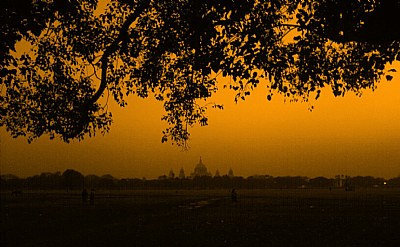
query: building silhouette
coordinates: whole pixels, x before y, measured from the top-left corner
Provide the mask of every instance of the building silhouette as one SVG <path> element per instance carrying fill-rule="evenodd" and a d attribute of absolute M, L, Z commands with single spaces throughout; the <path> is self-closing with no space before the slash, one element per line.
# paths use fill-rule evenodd
<path fill-rule="evenodd" d="M 180 170 L 178 178 L 181 179 L 185 179 L 186 178 L 185 173 L 183 168 L 183 166 Z"/>
<path fill-rule="evenodd" d="M 229 176 L 227 177 L 233 178 L 234 176 L 234 174 L 232 168 L 230 168 L 227 175 Z"/>
<path fill-rule="evenodd" d="M 199 162 L 196 166 L 193 173 L 191 173 L 191 176 L 192 178 L 197 177 L 211 176 L 211 174 L 212 173 L 208 172 L 207 168 L 203 163 L 201 157 L 200 158 Z"/>
<path fill-rule="evenodd" d="M 168 179 L 169 178 L 170 179 L 174 179 L 175 178 L 175 174 L 172 169 L 169 171 Z"/>

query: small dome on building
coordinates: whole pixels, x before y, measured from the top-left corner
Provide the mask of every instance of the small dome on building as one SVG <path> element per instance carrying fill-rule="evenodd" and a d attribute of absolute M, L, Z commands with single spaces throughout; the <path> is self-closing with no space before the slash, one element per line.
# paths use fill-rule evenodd
<path fill-rule="evenodd" d="M 185 173 L 183 167 L 180 169 L 179 175 L 179 179 L 185 179 L 186 178 Z"/>
<path fill-rule="evenodd" d="M 233 178 L 234 176 L 234 174 L 232 168 L 230 168 L 228 172 L 228 177 Z"/>

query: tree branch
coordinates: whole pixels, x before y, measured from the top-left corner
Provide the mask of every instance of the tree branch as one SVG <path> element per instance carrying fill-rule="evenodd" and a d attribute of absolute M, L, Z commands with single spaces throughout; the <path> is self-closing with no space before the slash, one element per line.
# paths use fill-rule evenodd
<path fill-rule="evenodd" d="M 101 81 L 100 85 L 98 89 L 91 99 L 89 100 L 88 104 L 92 104 L 96 102 L 102 95 L 107 86 L 107 71 L 109 58 L 112 54 L 118 50 L 120 42 L 121 42 L 128 38 L 128 32 L 129 28 L 139 17 L 150 4 L 151 0 L 146 0 L 136 8 L 134 12 L 129 15 L 123 24 L 117 37 L 110 45 L 106 47 L 104 52 L 100 60 L 101 62 Z"/>

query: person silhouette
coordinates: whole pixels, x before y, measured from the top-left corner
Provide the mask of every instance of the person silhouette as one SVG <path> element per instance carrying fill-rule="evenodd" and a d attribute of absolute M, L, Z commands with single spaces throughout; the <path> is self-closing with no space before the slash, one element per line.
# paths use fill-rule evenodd
<path fill-rule="evenodd" d="M 231 194 L 232 203 L 233 202 L 237 202 L 237 194 L 235 189 L 232 189 Z"/>
<path fill-rule="evenodd" d="M 82 192 L 82 202 L 84 205 L 87 201 L 88 197 L 88 192 L 85 187 Z"/>
<path fill-rule="evenodd" d="M 94 189 L 91 189 L 90 198 L 90 205 L 94 205 L 94 198 L 95 196 Z"/>

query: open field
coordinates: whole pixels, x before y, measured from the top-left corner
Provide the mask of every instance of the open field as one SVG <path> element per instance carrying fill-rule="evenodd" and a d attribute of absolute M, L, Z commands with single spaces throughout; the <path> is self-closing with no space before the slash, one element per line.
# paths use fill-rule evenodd
<path fill-rule="evenodd" d="M 238 190 L 238 203 L 231 203 L 229 191 L 222 190 L 144 191 L 97 191 L 94 205 L 82 204 L 80 192 L 24 192 L 20 195 L 13 195 L 9 192 L 1 192 L 1 246 L 145 246 L 326 246 L 400 246 L 400 191 L 396 189 L 375 189 L 346 192 L 342 190 L 297 190 Z"/>

